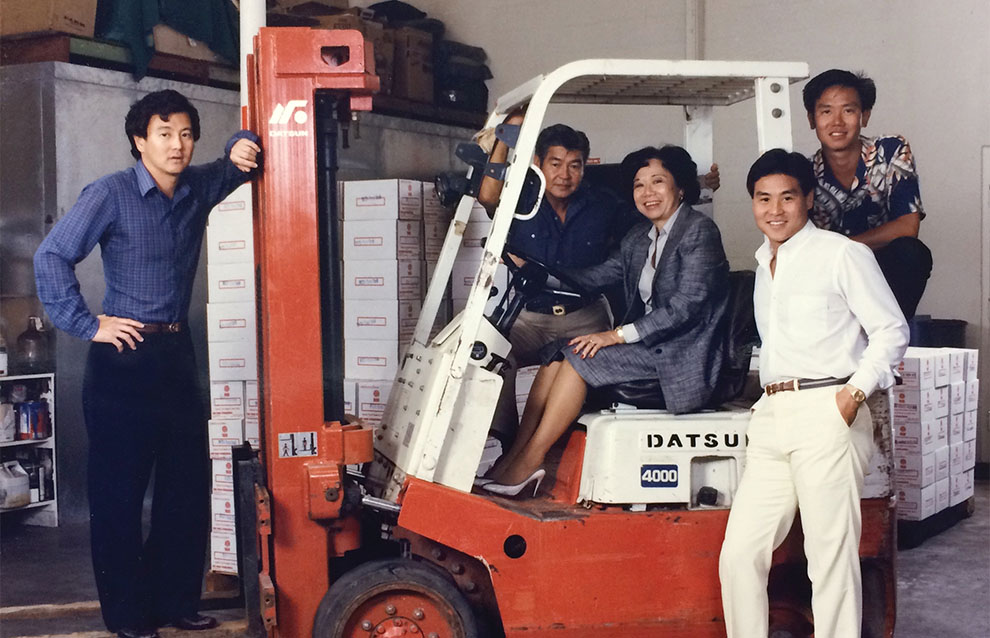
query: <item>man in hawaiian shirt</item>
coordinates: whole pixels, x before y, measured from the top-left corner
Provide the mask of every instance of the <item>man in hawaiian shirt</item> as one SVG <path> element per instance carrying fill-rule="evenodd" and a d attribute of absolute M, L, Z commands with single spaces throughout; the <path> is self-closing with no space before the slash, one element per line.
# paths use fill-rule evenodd
<path fill-rule="evenodd" d="M 813 158 L 817 185 L 811 218 L 817 227 L 841 233 L 870 247 L 906 318 L 910 319 L 914 314 L 932 268 L 931 252 L 917 237 L 921 220 L 926 216 L 920 198 L 919 181 L 912 152 L 907 141 L 901 136 L 883 136 L 872 138 L 859 135 L 867 124 L 876 98 L 876 86 L 869 77 L 834 68 L 813 78 L 803 89 L 803 99 L 810 124 L 822 145 Z"/>

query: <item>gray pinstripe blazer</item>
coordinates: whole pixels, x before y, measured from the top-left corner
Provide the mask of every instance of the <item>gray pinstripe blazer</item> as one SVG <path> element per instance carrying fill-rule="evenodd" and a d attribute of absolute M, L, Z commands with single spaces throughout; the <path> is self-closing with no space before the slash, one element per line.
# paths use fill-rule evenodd
<path fill-rule="evenodd" d="M 728 265 L 717 226 L 710 218 L 692 208 L 684 208 L 676 219 L 660 258 L 653 284 L 653 311 L 644 315 L 644 305 L 639 295 L 638 282 L 649 251 L 651 222 L 645 220 L 632 228 L 607 260 L 600 265 L 575 271 L 573 277 L 598 291 L 622 283 L 628 310 L 621 323 L 633 323 L 646 347 L 653 349 L 657 376 L 669 410 L 680 413 L 699 409 L 707 403 L 717 382 L 723 361 L 728 297 Z"/>

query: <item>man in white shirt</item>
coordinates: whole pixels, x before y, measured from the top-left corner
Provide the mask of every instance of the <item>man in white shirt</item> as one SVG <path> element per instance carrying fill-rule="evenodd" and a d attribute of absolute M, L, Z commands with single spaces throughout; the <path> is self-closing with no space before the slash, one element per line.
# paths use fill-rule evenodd
<path fill-rule="evenodd" d="M 816 638 L 853 638 L 861 635 L 862 600 L 859 549 L 861 526 L 860 500 L 865 468 L 874 449 L 872 418 L 864 400 L 871 394 L 894 384 L 893 368 L 902 357 L 910 336 L 903 315 L 869 248 L 841 235 L 816 228 L 807 217 L 813 205 L 816 180 L 811 163 L 801 155 L 774 148 L 752 165 L 747 180 L 755 221 L 766 238 L 756 254 L 758 265 L 754 295 L 755 314 L 761 339 L 760 376 L 766 392 L 754 406 L 749 427 L 746 468 L 732 506 L 720 559 L 722 595 L 728 638 L 751 638 L 768 635 L 767 580 L 773 551 L 784 539 L 800 506 L 812 599 Z"/>

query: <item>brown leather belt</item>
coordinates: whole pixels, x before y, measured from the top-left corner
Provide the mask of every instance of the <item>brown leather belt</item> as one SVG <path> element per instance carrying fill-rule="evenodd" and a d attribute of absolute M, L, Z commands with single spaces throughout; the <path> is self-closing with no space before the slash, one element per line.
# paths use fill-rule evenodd
<path fill-rule="evenodd" d="M 179 333 L 185 330 L 186 326 L 185 322 L 173 322 L 171 323 L 144 323 L 143 327 L 137 329 L 139 333 L 154 334 L 172 334 Z"/>
<path fill-rule="evenodd" d="M 558 298 L 553 298 L 542 300 L 534 300 L 526 304 L 525 309 L 531 312 L 558 316 L 562 316 L 586 307 L 597 301 L 599 297 L 593 298 L 583 298 L 562 300 Z"/>
<path fill-rule="evenodd" d="M 819 379 L 793 379 L 786 381 L 769 384 L 763 389 L 767 396 L 771 396 L 779 392 L 790 391 L 798 391 L 804 389 L 811 389 L 837 385 L 845 385 L 851 377 L 837 378 L 830 378 Z"/>

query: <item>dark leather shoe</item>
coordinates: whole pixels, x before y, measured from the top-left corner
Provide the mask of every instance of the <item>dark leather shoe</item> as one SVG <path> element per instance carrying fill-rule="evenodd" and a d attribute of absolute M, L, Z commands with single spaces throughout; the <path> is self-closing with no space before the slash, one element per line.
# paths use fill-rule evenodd
<path fill-rule="evenodd" d="M 138 629 L 122 628 L 117 631 L 117 636 L 120 638 L 160 638 L 156 629 Z"/>
<path fill-rule="evenodd" d="M 174 620 L 171 624 L 175 627 L 183 630 L 192 631 L 206 630 L 214 628 L 218 626 L 218 622 L 216 618 L 199 614 L 194 614 L 189 616 L 184 617 Z"/>

